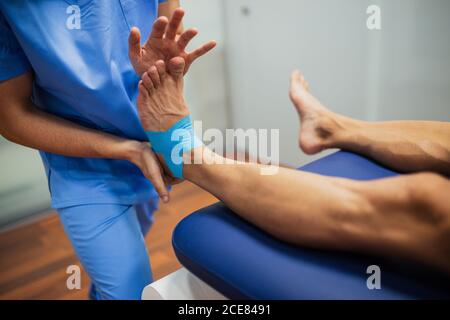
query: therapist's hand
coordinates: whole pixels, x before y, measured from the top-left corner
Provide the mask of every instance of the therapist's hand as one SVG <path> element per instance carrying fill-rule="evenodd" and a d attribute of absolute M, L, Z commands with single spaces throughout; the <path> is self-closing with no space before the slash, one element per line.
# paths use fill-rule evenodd
<path fill-rule="evenodd" d="M 155 65 L 157 60 L 162 60 L 168 63 L 170 59 L 178 56 L 183 58 L 186 62 L 184 74 L 187 72 L 191 64 L 197 59 L 213 49 L 216 45 L 216 41 L 210 41 L 188 54 L 185 50 L 190 41 L 197 35 L 198 31 L 192 28 L 187 30 L 177 37 L 177 31 L 182 21 L 185 11 L 181 8 L 177 8 L 174 12 L 170 21 L 164 16 L 158 18 L 155 22 L 150 36 L 145 44 L 141 47 L 141 36 L 138 28 L 133 27 L 129 36 L 129 58 L 137 74 L 140 76 L 153 65 Z"/>
<path fill-rule="evenodd" d="M 169 200 L 169 194 L 167 186 L 176 183 L 172 177 L 165 175 L 161 165 L 157 157 L 147 142 L 131 141 L 127 141 L 128 144 L 127 149 L 127 154 L 126 158 L 134 164 L 141 170 L 145 177 L 151 181 L 162 201 L 167 203 Z"/>

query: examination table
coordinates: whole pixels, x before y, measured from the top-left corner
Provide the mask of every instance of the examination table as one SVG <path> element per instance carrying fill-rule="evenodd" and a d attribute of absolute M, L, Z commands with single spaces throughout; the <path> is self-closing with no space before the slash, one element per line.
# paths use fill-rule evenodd
<path fill-rule="evenodd" d="M 203 281 L 226 297 L 233 299 L 413 299 L 450 298 L 450 278 L 435 270 L 406 261 L 338 252 L 315 250 L 294 246 L 278 240 L 240 218 L 231 211 L 224 204 L 219 203 L 200 210 L 183 219 L 177 226 L 173 234 L 173 246 L 177 257 L 183 266 Z M 343 177 L 360 180 L 366 180 L 394 176 L 398 174 L 364 157 L 348 152 L 340 151 L 308 164 L 298 170 L 306 171 L 331 176 Z M 376 289 L 366 283 L 372 283 L 373 269 L 367 268 L 373 265 L 379 267 L 381 289 Z"/>

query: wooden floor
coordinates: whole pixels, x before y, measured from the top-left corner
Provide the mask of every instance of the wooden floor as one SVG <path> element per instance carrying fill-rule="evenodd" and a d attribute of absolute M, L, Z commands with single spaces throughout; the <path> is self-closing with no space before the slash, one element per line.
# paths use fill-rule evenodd
<path fill-rule="evenodd" d="M 89 286 L 89 277 L 83 270 L 81 290 L 68 290 L 66 286 L 67 275 L 66 270 L 67 266 L 74 264 L 81 266 L 65 234 L 56 213 L 52 213 L 35 222 L 16 228 L 0 234 L 0 299 L 86 299 Z M 173 229 L 178 221 L 190 213 L 217 201 L 214 197 L 190 183 L 185 182 L 174 187 L 170 204 L 162 205 L 155 216 L 155 223 L 146 239 L 147 246 L 150 253 L 154 279 L 158 279 L 178 269 L 180 265 L 175 256 L 171 244 L 171 237 Z"/>

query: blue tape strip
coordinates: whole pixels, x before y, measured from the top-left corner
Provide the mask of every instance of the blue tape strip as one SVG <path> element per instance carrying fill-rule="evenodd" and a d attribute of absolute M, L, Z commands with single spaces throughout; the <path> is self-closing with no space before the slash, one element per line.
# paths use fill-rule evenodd
<path fill-rule="evenodd" d="M 186 116 L 174 124 L 171 128 L 166 131 L 162 132 L 147 131 L 146 133 L 154 151 L 162 156 L 171 172 L 174 177 L 182 179 L 183 177 L 183 161 L 182 154 L 202 145 L 202 143 L 195 135 L 190 116 Z"/>

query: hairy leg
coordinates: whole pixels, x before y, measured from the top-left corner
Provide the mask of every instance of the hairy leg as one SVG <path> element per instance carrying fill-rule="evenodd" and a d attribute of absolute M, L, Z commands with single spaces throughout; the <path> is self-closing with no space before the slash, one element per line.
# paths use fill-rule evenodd
<path fill-rule="evenodd" d="M 430 173 L 422 173 L 387 179 L 365 182 L 323 176 L 284 168 L 280 168 L 277 174 L 270 176 L 260 174 L 261 165 L 257 164 L 235 162 L 231 164 L 199 164 L 185 165 L 185 177 L 225 202 L 232 210 L 245 219 L 278 238 L 294 244 L 320 248 L 344 250 L 362 253 L 370 253 L 382 256 L 401 257 L 435 266 L 450 273 L 450 206 L 446 200 L 450 191 L 450 182 L 436 174 Z M 218 157 L 207 150 L 201 153 L 197 148 L 198 157 L 204 157 L 204 163 L 210 161 L 209 157 Z"/>
<path fill-rule="evenodd" d="M 325 248 L 403 257 L 431 264 L 450 272 L 450 258 L 447 253 L 450 248 L 450 206 L 446 198 L 450 192 L 450 182 L 435 174 L 419 174 L 367 182 L 361 182 L 325 176 L 277 167 L 275 175 L 261 175 L 263 165 L 252 163 L 244 163 L 224 158 L 201 146 L 184 155 L 184 177 L 208 191 L 223 201 L 235 212 L 245 219 L 278 238 L 295 244 L 321 248 Z M 180 85 L 175 84 L 183 80 L 176 77 L 168 77 L 156 88 L 141 97 L 141 113 L 154 113 L 153 118 L 160 112 L 163 116 L 170 96 L 172 114 L 177 114 L 181 117 L 189 112 L 187 106 L 181 98 L 182 92 Z M 149 123 L 146 130 L 154 130 L 169 125 L 158 123 Z"/>
<path fill-rule="evenodd" d="M 446 122 L 422 121 L 403 121 L 369 122 L 356 120 L 334 113 L 328 109 L 313 96 L 309 92 L 307 83 L 299 72 L 294 72 L 291 78 L 290 96 L 299 114 L 301 125 L 299 143 L 303 151 L 308 154 L 313 154 L 327 148 L 340 148 L 366 155 L 396 170 L 404 172 L 411 172 L 428 170 L 450 175 L 450 123 Z"/>
<path fill-rule="evenodd" d="M 394 250 L 394 255 L 404 256 L 428 263 L 450 272 L 450 213 L 450 204 L 447 200 L 450 190 L 450 181 L 436 173 L 425 172 L 401 176 L 396 178 L 377 180 L 361 184 L 361 195 L 371 203 L 372 209 L 372 215 L 377 218 L 369 224 L 374 232 L 367 234 L 372 236 L 367 245 L 377 247 L 379 251 Z M 385 247 L 375 243 L 382 238 Z"/>

